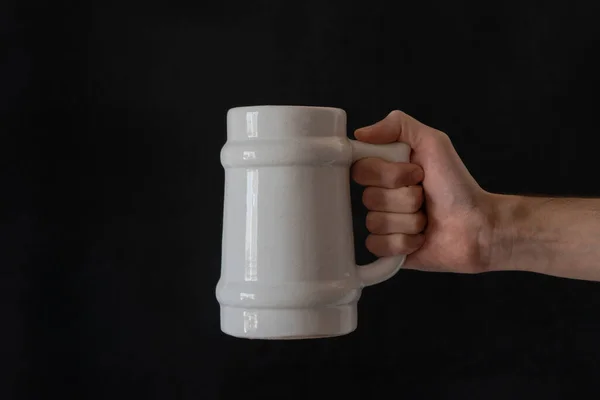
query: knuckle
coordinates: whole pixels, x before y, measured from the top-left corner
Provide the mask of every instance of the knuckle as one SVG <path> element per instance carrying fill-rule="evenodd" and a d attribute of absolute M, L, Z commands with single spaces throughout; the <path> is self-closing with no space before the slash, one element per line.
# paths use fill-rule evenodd
<path fill-rule="evenodd" d="M 426 132 L 422 139 L 424 145 L 431 146 L 437 146 L 441 145 L 445 148 L 451 142 L 450 137 L 444 132 L 433 128 L 429 128 Z"/>
<path fill-rule="evenodd" d="M 432 139 L 439 142 L 445 144 L 443 145 L 447 145 L 451 144 L 451 140 L 449 136 L 449 135 L 442 131 L 438 130 L 434 130 L 433 132 Z"/>
<path fill-rule="evenodd" d="M 408 247 L 409 243 L 408 238 L 406 234 L 399 234 L 401 235 L 397 235 L 397 239 L 395 242 L 395 246 L 397 250 L 404 250 Z"/>
<path fill-rule="evenodd" d="M 384 237 L 382 240 L 381 249 L 382 247 L 382 254 L 383 253 L 387 256 L 392 256 L 397 255 L 402 253 L 402 247 L 398 242 L 397 240 L 394 240 L 390 237 Z"/>
<path fill-rule="evenodd" d="M 409 212 L 417 212 L 421 208 L 423 200 L 423 192 L 421 186 L 415 186 L 411 187 L 408 195 L 407 206 L 409 208 Z"/>
<path fill-rule="evenodd" d="M 410 244 L 407 235 L 403 234 L 399 234 L 391 236 L 387 243 L 389 253 L 394 255 L 401 254 L 406 254 L 410 249 Z"/>
<path fill-rule="evenodd" d="M 402 186 L 402 175 L 400 169 L 395 166 L 391 164 L 385 168 L 382 174 L 383 181 L 388 188 L 398 188 Z"/>
<path fill-rule="evenodd" d="M 393 110 L 388 114 L 388 118 L 396 120 L 402 117 L 403 113 L 403 112 L 397 109 Z"/>
<path fill-rule="evenodd" d="M 449 135 L 444 132 L 439 130 L 435 130 L 435 131 L 437 135 L 440 139 L 441 140 L 450 141 L 450 139 Z"/>
<path fill-rule="evenodd" d="M 395 174 L 394 175 L 394 179 L 392 182 L 392 187 L 395 188 L 399 188 L 407 185 L 407 182 L 409 178 L 410 174 L 410 172 L 405 166 L 401 165 L 396 165 L 394 169 Z"/>

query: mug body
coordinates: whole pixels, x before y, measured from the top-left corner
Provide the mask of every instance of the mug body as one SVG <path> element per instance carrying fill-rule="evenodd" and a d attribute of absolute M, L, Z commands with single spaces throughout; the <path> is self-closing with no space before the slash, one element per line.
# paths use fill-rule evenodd
<path fill-rule="evenodd" d="M 227 115 L 227 142 L 221 152 L 221 161 L 225 171 L 225 185 L 221 275 L 215 292 L 221 308 L 221 330 L 229 335 L 248 338 L 283 339 L 335 336 L 352 332 L 356 327 L 356 305 L 362 289 L 355 268 L 350 200 L 349 167 L 352 161 L 352 149 L 346 134 L 346 114 L 342 109 L 318 107 L 283 106 L 257 106 L 230 109 Z"/>

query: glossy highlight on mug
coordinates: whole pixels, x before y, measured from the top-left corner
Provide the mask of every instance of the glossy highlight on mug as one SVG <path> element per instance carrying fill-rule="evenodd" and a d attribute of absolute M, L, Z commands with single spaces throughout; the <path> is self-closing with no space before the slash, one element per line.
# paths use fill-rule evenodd
<path fill-rule="evenodd" d="M 258 195 L 259 173 L 258 169 L 248 169 L 246 172 L 247 176 L 246 179 L 247 183 L 246 192 L 246 217 L 245 248 L 245 264 L 244 281 L 248 282 L 257 281 L 257 255 L 258 247 L 257 243 L 258 235 Z"/>

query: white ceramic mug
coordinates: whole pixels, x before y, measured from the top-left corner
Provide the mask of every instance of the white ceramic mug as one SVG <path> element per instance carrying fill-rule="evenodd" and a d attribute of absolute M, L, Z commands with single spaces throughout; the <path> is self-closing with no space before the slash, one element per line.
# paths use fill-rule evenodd
<path fill-rule="evenodd" d="M 225 185 L 221 275 L 215 291 L 221 310 L 221 331 L 236 337 L 262 339 L 296 339 L 338 336 L 352 332 L 357 326 L 357 304 L 363 287 L 381 282 L 393 276 L 404 262 L 405 256 L 385 257 L 363 267 L 355 264 L 350 195 L 349 168 L 353 162 L 365 157 L 377 157 L 394 162 L 409 162 L 410 147 L 403 143 L 375 145 L 347 139 L 346 114 L 342 109 L 321 107 L 285 106 L 255 106 L 234 108 L 227 113 L 227 142 L 221 152 L 221 161 L 225 171 Z"/>

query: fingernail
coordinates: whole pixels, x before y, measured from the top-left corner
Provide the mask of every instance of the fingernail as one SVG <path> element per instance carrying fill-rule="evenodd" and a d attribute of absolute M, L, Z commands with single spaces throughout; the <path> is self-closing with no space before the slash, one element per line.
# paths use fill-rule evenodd
<path fill-rule="evenodd" d="M 420 183 L 424 178 L 424 173 L 422 169 L 420 168 L 416 168 L 412 173 L 412 177 L 416 183 Z"/>
<path fill-rule="evenodd" d="M 363 128 L 357 129 L 354 134 L 355 138 L 359 140 L 361 140 L 365 138 L 365 136 L 368 136 L 369 132 L 369 127 L 365 127 Z"/>

